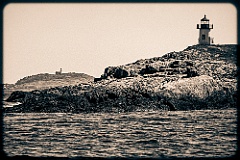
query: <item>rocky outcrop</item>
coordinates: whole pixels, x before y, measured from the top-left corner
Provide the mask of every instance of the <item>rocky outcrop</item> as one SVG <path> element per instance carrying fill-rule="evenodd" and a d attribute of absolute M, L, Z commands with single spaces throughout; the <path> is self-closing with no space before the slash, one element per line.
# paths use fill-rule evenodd
<path fill-rule="evenodd" d="M 171 52 L 166 54 L 161 57 L 156 57 L 149 59 L 142 59 L 135 62 L 124 65 L 118 66 L 112 68 L 120 68 L 127 72 L 128 72 L 128 76 L 134 76 L 148 74 L 152 74 L 156 73 L 165 75 L 188 74 L 188 78 L 189 77 L 200 75 L 208 75 L 214 78 L 220 79 L 226 76 L 230 78 L 236 78 L 236 73 L 237 53 L 236 55 L 237 45 L 194 45 L 188 47 L 182 51 L 178 52 Z M 102 76 L 101 79 L 105 79 L 109 76 L 115 74 L 113 69 L 110 75 L 108 71 L 107 73 L 108 76 Z M 106 71 L 105 69 L 104 75 L 106 75 Z M 124 76 L 120 78 L 124 78 Z"/>
<path fill-rule="evenodd" d="M 142 75 L 147 74 L 152 74 L 158 72 L 159 72 L 159 67 L 157 66 L 150 65 L 146 65 L 146 67 L 142 69 L 141 69 L 139 73 Z"/>
<path fill-rule="evenodd" d="M 56 87 L 43 90 L 36 90 L 29 92 L 15 92 L 7 99 L 10 101 L 19 101 L 23 104 L 4 110 L 7 112 L 72 112 L 76 113 L 103 112 L 126 112 L 135 111 L 158 110 L 184 110 L 207 109 L 222 109 L 236 106 L 237 79 L 236 78 L 236 46 L 232 45 L 225 45 L 207 46 L 197 45 L 189 47 L 183 51 L 179 52 L 172 52 L 160 57 L 156 57 L 151 59 L 141 60 L 126 65 L 114 67 L 107 67 L 102 76 L 91 83 L 81 83 L 77 85 L 61 87 Z M 226 55 L 229 51 L 229 57 Z"/>
<path fill-rule="evenodd" d="M 124 68 L 118 67 L 107 67 L 105 70 L 103 75 L 102 76 L 103 80 L 105 78 L 111 77 L 112 78 L 119 78 L 117 79 L 121 78 L 124 78 L 129 76 L 128 70 L 127 72 Z"/>
<path fill-rule="evenodd" d="M 23 102 L 27 93 L 22 91 L 16 91 L 14 92 L 10 95 L 6 101 L 9 102 Z"/>

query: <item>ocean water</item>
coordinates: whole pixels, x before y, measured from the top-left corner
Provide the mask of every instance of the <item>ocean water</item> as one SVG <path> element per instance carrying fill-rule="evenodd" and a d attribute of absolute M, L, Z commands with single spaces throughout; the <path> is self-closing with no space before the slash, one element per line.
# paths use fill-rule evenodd
<path fill-rule="evenodd" d="M 80 156 L 87 157 L 153 157 L 151 158 L 161 157 L 226 157 L 235 155 L 237 147 L 237 110 L 197 110 L 195 111 L 164 111 L 117 113 L 99 113 L 83 114 L 61 113 L 4 113 L 4 150 L 8 156 L 25 155 L 40 157 L 50 156 L 59 157 L 76 157 Z"/>

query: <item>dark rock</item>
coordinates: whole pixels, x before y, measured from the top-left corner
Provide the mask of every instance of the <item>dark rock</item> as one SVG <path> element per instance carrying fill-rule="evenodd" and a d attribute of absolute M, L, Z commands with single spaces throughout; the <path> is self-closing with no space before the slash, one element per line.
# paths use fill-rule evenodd
<path fill-rule="evenodd" d="M 94 82 L 97 82 L 102 80 L 104 78 L 94 78 Z"/>
<path fill-rule="evenodd" d="M 179 67 L 181 62 L 179 61 L 174 61 L 170 63 L 169 66 L 171 68 L 175 68 Z"/>
<path fill-rule="evenodd" d="M 151 65 L 146 65 L 146 67 L 141 70 L 140 70 L 139 74 L 143 75 L 144 74 L 151 74 L 155 73 L 159 71 L 155 65 L 155 67 Z"/>
<path fill-rule="evenodd" d="M 193 62 L 189 61 L 184 62 L 186 63 L 186 66 L 193 66 Z"/>
<path fill-rule="evenodd" d="M 25 98 L 27 93 L 22 91 L 16 91 L 12 93 L 6 101 L 9 102 L 23 102 Z"/>
<path fill-rule="evenodd" d="M 103 74 L 101 78 L 106 79 L 109 75 L 111 78 L 111 76 L 115 78 L 119 78 L 117 79 L 128 77 L 129 75 L 128 71 L 127 71 L 120 67 L 107 67 L 104 72 L 104 76 Z"/>
<path fill-rule="evenodd" d="M 119 78 L 117 79 L 122 78 L 128 77 L 128 72 L 125 70 L 121 68 L 116 68 L 114 75 L 113 73 L 114 78 Z"/>
<path fill-rule="evenodd" d="M 199 75 L 195 67 L 187 67 L 187 69 L 186 74 L 187 74 L 186 78 L 194 77 L 199 76 Z"/>
<path fill-rule="evenodd" d="M 169 101 L 164 100 L 163 103 L 163 104 L 168 106 L 170 111 L 176 111 L 177 110 L 175 106 Z"/>

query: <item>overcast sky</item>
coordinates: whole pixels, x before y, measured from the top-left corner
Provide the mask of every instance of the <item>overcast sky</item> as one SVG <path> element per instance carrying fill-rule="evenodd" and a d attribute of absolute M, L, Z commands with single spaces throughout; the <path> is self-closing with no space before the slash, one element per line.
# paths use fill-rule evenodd
<path fill-rule="evenodd" d="M 233 5 L 225 3 L 204 3 L 200 4 L 196 3 L 191 4 L 183 3 L 176 4 L 160 3 L 101 3 L 85 3 L 73 4 L 69 3 L 55 4 L 46 3 L 40 4 L 8 4 L 4 9 L 4 25 L 3 58 L 4 62 L 3 67 L 3 77 L 4 83 L 14 83 L 23 77 L 41 73 L 54 73 L 61 68 L 66 72 L 72 72 L 85 73 L 96 77 L 100 77 L 106 67 L 120 65 L 137 61 L 135 60 L 163 56 L 161 55 L 173 51 L 179 51 L 184 49 L 190 45 L 194 45 L 198 43 L 199 30 L 195 28 L 205 13 L 211 24 L 213 23 L 214 29 L 210 31 L 210 36 L 214 38 L 214 44 L 237 44 L 237 13 L 236 9 Z"/>

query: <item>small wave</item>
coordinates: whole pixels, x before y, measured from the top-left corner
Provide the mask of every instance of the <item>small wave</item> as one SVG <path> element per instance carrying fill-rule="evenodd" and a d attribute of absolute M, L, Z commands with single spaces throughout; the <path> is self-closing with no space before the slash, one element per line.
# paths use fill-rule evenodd
<path fill-rule="evenodd" d="M 4 102 L 4 103 L 3 107 L 6 108 L 10 108 L 21 104 L 23 103 L 17 102 Z"/>
<path fill-rule="evenodd" d="M 158 140 L 154 139 L 150 139 L 152 140 L 140 140 L 135 143 L 148 144 L 158 144 L 159 143 Z"/>

